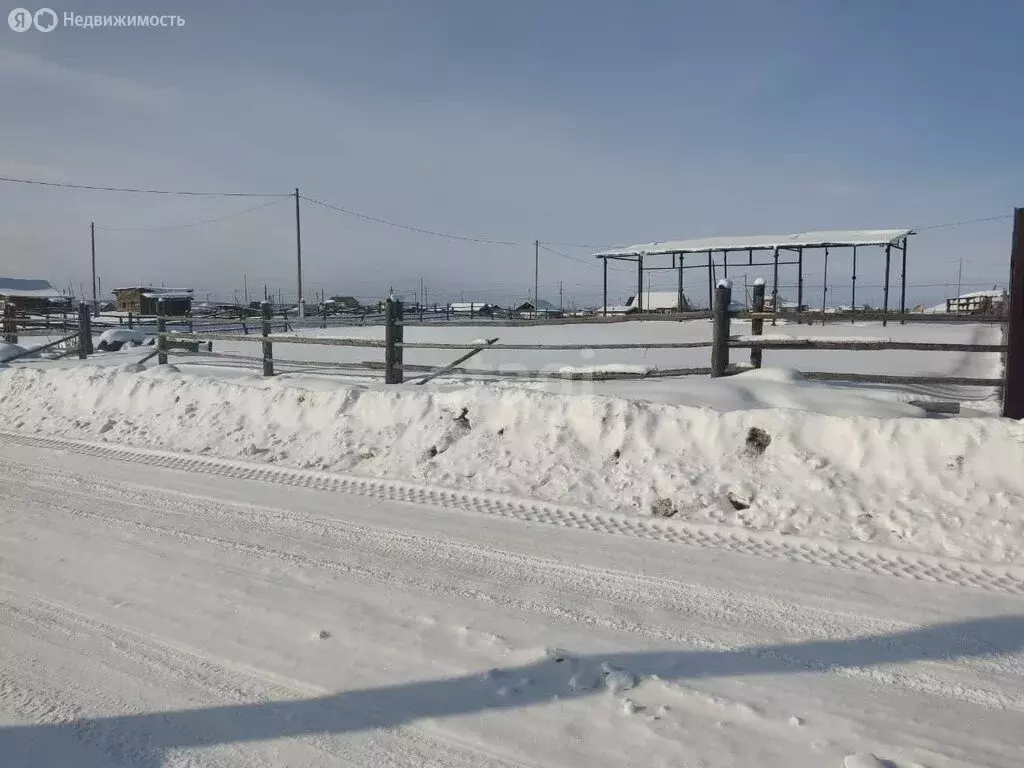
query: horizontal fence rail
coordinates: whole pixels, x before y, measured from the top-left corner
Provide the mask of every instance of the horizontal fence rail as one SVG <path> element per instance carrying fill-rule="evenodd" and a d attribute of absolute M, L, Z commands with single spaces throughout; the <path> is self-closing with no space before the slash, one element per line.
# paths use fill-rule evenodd
<path fill-rule="evenodd" d="M 762 340 L 752 336 L 730 337 L 728 344 L 732 348 L 751 348 L 789 350 L 851 350 L 858 351 L 881 350 L 974 352 L 1001 352 L 1005 350 L 1005 344 L 993 344 L 928 342 L 905 342 L 890 340 L 842 340 L 787 338 L 786 339 L 767 337 Z"/>
<path fill-rule="evenodd" d="M 912 384 L 993 387 L 1002 387 L 1002 378 L 982 378 L 947 376 L 931 376 L 915 375 L 911 376 L 861 373 L 807 372 L 800 372 L 803 377 L 809 380 L 890 384 Z"/>

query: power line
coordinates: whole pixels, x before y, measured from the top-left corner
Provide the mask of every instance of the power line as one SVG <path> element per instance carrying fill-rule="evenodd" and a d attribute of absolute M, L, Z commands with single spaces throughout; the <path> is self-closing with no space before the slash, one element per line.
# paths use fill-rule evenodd
<path fill-rule="evenodd" d="M 589 266 L 598 266 L 597 260 L 588 261 L 574 257 L 568 255 L 549 247 L 542 240 L 539 245 L 543 250 L 565 259 Z M 626 268 L 621 268 L 609 266 L 609 271 L 626 272 L 632 272 L 633 270 Z"/>
<path fill-rule="evenodd" d="M 368 221 L 422 234 L 454 240 L 493 245 L 510 246 L 523 246 L 525 243 L 489 239 L 445 233 L 403 224 L 365 214 L 330 203 L 306 197 L 300 196 L 303 200 L 341 213 Z"/>
<path fill-rule="evenodd" d="M 154 189 L 127 187 L 117 187 L 77 184 L 5 177 L 0 177 L 0 182 L 2 182 L 81 190 L 165 195 L 180 196 L 213 197 L 289 197 L 293 195 L 286 193 L 266 193 L 199 191 L 187 191 Z"/>
<path fill-rule="evenodd" d="M 553 245 L 561 247 L 568 247 L 586 249 L 595 249 L 599 250 L 604 249 L 613 249 L 623 247 L 618 245 L 598 244 L 587 244 L 563 242 L 543 241 L 541 242 L 546 242 L 550 245 Z"/>
<path fill-rule="evenodd" d="M 77 190 L 198 197 L 231 197 L 276 198 L 292 197 L 293 193 L 267 193 L 211 191 L 172 190 L 150 188 L 120 187 L 54 182 L 35 179 L 25 179 L 0 176 L 0 182 Z M 514 247 L 527 245 L 527 243 L 447 233 L 409 225 L 374 216 L 316 199 L 300 196 L 303 200 L 346 215 L 416 233 L 453 240 Z M 919 227 L 918 231 L 946 228 L 996 221 L 1012 218 L 1012 213 L 965 220 L 961 220 Z M 561 242 L 546 242 L 547 245 L 591 249 L 606 249 L 616 246 Z M 576 260 L 564 254 L 545 248 L 555 254 L 571 260 Z M 191 226 L 219 220 L 218 218 L 187 225 Z"/>
<path fill-rule="evenodd" d="M 97 225 L 96 230 L 115 232 L 136 232 L 161 231 L 183 229 L 226 220 L 268 208 L 279 203 L 280 199 L 276 198 L 258 205 L 246 208 L 242 210 L 216 217 L 187 223 L 154 226 L 148 227 L 109 227 Z"/>
<path fill-rule="evenodd" d="M 920 230 L 925 230 L 956 227 L 964 225 L 994 221 L 1013 218 L 1013 214 L 1004 214 L 1006 215 L 993 216 L 968 220 L 963 220 L 917 228 Z"/>

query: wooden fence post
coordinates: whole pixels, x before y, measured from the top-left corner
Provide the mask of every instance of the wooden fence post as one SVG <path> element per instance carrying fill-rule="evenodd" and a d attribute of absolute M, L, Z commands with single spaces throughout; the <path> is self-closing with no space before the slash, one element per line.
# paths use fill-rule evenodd
<path fill-rule="evenodd" d="M 78 355 L 79 359 L 85 359 L 89 353 L 91 345 L 90 334 L 90 309 L 87 303 L 83 302 L 79 304 L 78 313 L 78 329 L 79 333 L 78 340 Z"/>
<path fill-rule="evenodd" d="M 17 344 L 17 327 L 14 323 L 14 305 L 5 300 L 3 307 L 3 340 L 10 344 Z"/>
<path fill-rule="evenodd" d="M 272 307 L 269 301 L 263 301 L 261 304 L 262 326 L 262 335 L 265 339 L 262 343 L 263 365 L 263 375 L 267 377 L 274 377 L 274 369 L 272 349 L 272 343 L 268 338 L 271 332 L 272 324 Z"/>
<path fill-rule="evenodd" d="M 1006 358 L 1004 369 L 1003 398 L 1002 417 L 1024 420 L 1024 208 L 1015 208 L 1010 273 L 1010 289 L 1007 309 Z"/>
<path fill-rule="evenodd" d="M 754 284 L 752 296 L 752 305 L 754 313 L 763 313 L 764 309 L 766 284 L 763 278 L 757 278 Z M 752 347 L 750 351 L 750 361 L 753 368 L 762 368 L 762 362 L 763 350 L 758 347 Z M 758 318 L 751 321 L 751 335 L 755 336 L 759 336 L 763 335 L 763 319 Z"/>
<path fill-rule="evenodd" d="M 158 364 L 162 365 L 166 365 L 168 361 L 167 353 L 168 345 L 168 341 L 166 335 L 166 318 L 161 314 L 157 319 L 157 330 L 158 334 L 157 338 L 158 360 Z"/>
<path fill-rule="evenodd" d="M 402 302 L 389 297 L 385 304 L 385 384 L 402 384 L 404 379 L 403 366 L 403 349 L 400 345 L 404 339 L 404 328 L 401 324 L 402 318 Z"/>
<path fill-rule="evenodd" d="M 711 363 L 711 378 L 725 376 L 729 363 L 729 349 L 728 344 L 730 332 L 730 325 L 729 306 L 731 302 L 731 282 L 722 279 L 717 286 L 714 293 L 712 350 Z"/>

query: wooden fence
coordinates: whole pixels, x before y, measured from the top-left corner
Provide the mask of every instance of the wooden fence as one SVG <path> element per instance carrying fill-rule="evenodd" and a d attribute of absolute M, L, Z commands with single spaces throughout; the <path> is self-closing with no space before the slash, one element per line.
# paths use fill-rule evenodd
<path fill-rule="evenodd" d="M 696 375 L 726 376 L 762 366 L 765 350 L 893 350 L 1007 353 L 1007 344 L 912 342 L 874 339 L 831 339 L 763 336 L 765 321 L 792 319 L 807 323 L 808 313 L 781 315 L 763 311 L 765 286 L 761 283 L 754 284 L 752 312 L 730 311 L 731 285 L 724 281 L 716 289 L 714 310 L 710 313 L 688 313 L 684 316 L 658 316 L 658 319 L 711 319 L 711 335 L 707 341 L 587 344 L 500 344 L 496 338 L 470 343 L 404 342 L 404 328 L 421 323 L 405 321 L 401 302 L 388 300 L 385 308 L 385 339 L 349 338 L 275 335 L 275 323 L 267 305 L 259 319 L 258 335 L 205 329 L 217 327 L 218 323 L 193 323 L 191 332 L 173 330 L 172 323 L 184 327 L 181 318 L 155 318 L 156 349 L 147 358 L 156 356 L 160 364 L 166 363 L 170 354 L 206 357 L 261 365 L 264 376 L 275 376 L 277 364 L 299 368 L 383 370 L 386 384 L 404 383 L 406 373 L 422 374 L 419 383 L 443 374 L 521 378 L 554 378 L 594 380 L 669 377 Z M 710 348 L 710 366 L 653 370 L 644 372 L 567 370 L 547 371 L 499 371 L 462 366 L 464 362 L 485 349 L 555 351 L 594 349 L 687 349 Z M 861 382 L 883 384 L 981 386 L 1005 389 L 1003 379 L 948 376 L 902 376 L 883 374 L 807 371 L 802 374 L 811 380 Z M 274 360 L 275 344 L 384 349 L 383 360 L 352 363 Z M 404 349 L 434 349 L 465 353 L 446 366 L 408 365 L 404 364 Z M 75 320 L 77 334 L 63 338 L 63 342 L 77 336 L 77 350 L 81 359 L 92 353 L 93 318 L 83 303 Z M 260 343 L 259 357 L 211 352 L 199 352 L 199 344 L 217 341 Z M 730 361 L 731 350 L 750 349 L 750 364 L 735 364 Z M 749 335 L 732 335 L 731 324 L 736 319 L 750 320 Z M 971 316 L 972 322 L 1004 322 L 1004 317 Z M 887 315 L 890 320 L 909 320 L 910 316 Z M 550 321 L 524 321 L 522 325 L 543 324 Z M 825 314 L 831 319 L 846 319 L 841 315 Z M 857 319 L 866 319 L 866 313 L 857 313 Z M 290 331 L 289 323 L 277 326 Z"/>

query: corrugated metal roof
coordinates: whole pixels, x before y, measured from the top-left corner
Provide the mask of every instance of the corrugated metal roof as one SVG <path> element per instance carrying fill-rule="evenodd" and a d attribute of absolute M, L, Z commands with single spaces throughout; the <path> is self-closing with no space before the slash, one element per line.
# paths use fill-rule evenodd
<path fill-rule="evenodd" d="M 850 230 L 818 231 L 781 235 L 763 235 L 732 237 L 720 237 L 656 242 L 630 246 L 598 253 L 594 256 L 627 256 L 681 253 L 704 253 L 712 251 L 772 250 L 776 248 L 815 247 L 844 247 L 895 244 L 914 232 L 909 229 L 889 229 L 885 230 Z"/>

